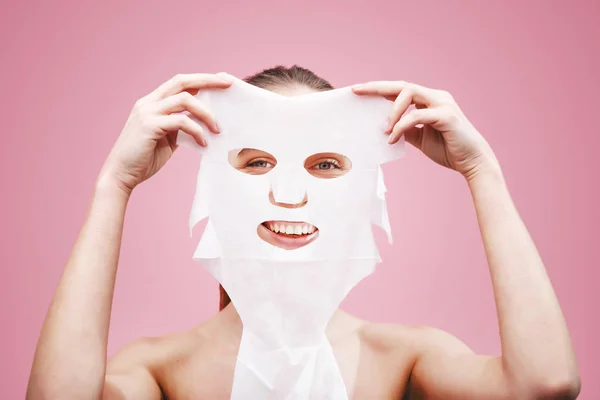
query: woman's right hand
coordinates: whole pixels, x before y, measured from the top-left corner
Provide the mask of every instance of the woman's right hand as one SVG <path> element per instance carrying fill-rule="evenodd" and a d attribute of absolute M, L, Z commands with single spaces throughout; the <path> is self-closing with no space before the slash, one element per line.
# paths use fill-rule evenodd
<path fill-rule="evenodd" d="M 192 136 L 199 145 L 206 146 L 203 128 L 183 112 L 187 112 L 203 122 L 214 133 L 219 133 L 219 128 L 212 113 L 204 107 L 194 95 L 200 90 L 211 88 L 226 89 L 233 83 L 225 74 L 183 74 L 175 76 L 150 93 L 137 101 L 121 133 L 113 147 L 103 167 L 98 180 L 98 184 L 110 183 L 115 184 L 128 194 L 139 184 L 153 175 L 166 163 L 177 147 L 176 137 L 179 130 Z"/>

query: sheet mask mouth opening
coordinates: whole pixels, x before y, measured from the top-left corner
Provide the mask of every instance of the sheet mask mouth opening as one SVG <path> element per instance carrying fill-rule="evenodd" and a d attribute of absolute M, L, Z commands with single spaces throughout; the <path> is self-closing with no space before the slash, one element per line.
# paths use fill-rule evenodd
<path fill-rule="evenodd" d="M 257 233 L 260 238 L 270 244 L 287 250 L 291 250 L 303 247 L 314 241 L 318 236 L 319 232 L 318 228 L 311 224 L 304 222 L 276 221 L 265 221 L 258 226 Z"/>

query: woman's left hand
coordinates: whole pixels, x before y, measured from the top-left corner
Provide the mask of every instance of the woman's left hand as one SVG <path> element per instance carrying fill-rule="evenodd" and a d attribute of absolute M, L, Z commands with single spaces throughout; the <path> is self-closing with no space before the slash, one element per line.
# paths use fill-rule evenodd
<path fill-rule="evenodd" d="M 394 144 L 402 137 L 438 164 L 456 170 L 468 180 L 475 176 L 483 169 L 492 168 L 499 171 L 499 164 L 489 144 L 465 116 L 450 93 L 446 91 L 427 88 L 419 85 L 403 81 L 377 81 L 352 86 L 354 93 L 361 95 L 379 95 L 395 102 L 389 118 L 389 122 L 386 133 L 390 134 L 389 143 Z M 417 109 L 403 115 L 412 103 Z"/>

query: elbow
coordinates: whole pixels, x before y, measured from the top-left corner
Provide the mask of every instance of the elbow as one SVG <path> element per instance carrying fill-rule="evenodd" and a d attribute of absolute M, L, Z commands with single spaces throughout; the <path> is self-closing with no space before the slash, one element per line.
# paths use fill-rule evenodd
<path fill-rule="evenodd" d="M 26 393 L 26 400 L 53 400 L 58 399 L 62 400 L 77 399 L 96 399 L 100 400 L 101 396 L 101 391 L 91 385 L 75 384 L 66 384 L 62 385 L 57 382 L 52 382 L 43 378 L 43 380 L 30 380 Z"/>
<path fill-rule="evenodd" d="M 573 377 L 566 377 L 563 379 L 551 379 L 535 384 L 529 384 L 527 390 L 520 391 L 525 395 L 517 397 L 530 400 L 575 400 L 579 395 L 581 388 L 581 382 L 579 376 L 577 375 Z"/>
<path fill-rule="evenodd" d="M 536 362 L 511 371 L 505 370 L 509 383 L 512 388 L 512 398 L 527 400 L 574 400 L 578 398 L 581 390 L 581 380 L 576 362 L 573 359 L 568 362 L 554 359 L 543 362 Z"/>
<path fill-rule="evenodd" d="M 576 378 L 560 381 L 550 382 L 537 388 L 535 400 L 575 400 L 579 395 L 581 388 L 581 383 L 578 375 Z"/>

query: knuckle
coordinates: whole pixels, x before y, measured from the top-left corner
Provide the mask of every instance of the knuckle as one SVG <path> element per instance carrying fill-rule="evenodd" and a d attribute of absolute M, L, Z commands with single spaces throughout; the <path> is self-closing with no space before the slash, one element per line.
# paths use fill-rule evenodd
<path fill-rule="evenodd" d="M 135 101 L 133 108 L 138 111 L 146 107 L 147 101 L 144 96 Z"/>
<path fill-rule="evenodd" d="M 215 117 L 211 112 L 207 110 L 203 110 L 202 112 L 202 116 L 203 114 L 205 120 L 210 123 L 215 122 L 216 118 Z"/>
<path fill-rule="evenodd" d="M 415 123 L 420 120 L 425 116 L 425 111 L 422 109 L 417 109 L 412 111 L 408 114 L 409 123 L 410 121 L 411 125 L 413 123 Z"/>
<path fill-rule="evenodd" d="M 406 82 L 408 83 L 403 84 L 401 91 L 401 94 L 412 97 L 419 92 L 417 90 L 417 85 L 410 83 Z"/>
<path fill-rule="evenodd" d="M 193 99 L 193 96 L 189 93 L 190 92 L 185 91 L 181 92 L 177 95 L 178 101 L 179 102 L 184 105 L 188 106 L 192 103 Z"/>
<path fill-rule="evenodd" d="M 394 106 L 395 109 L 398 109 L 406 103 L 413 95 L 413 93 L 410 88 L 404 87 L 399 91 L 399 92 L 395 99 Z"/>
<path fill-rule="evenodd" d="M 407 97 L 413 97 L 415 93 L 415 89 L 414 85 L 410 84 L 408 84 L 404 86 L 404 88 L 401 93 L 402 94 Z"/>
<path fill-rule="evenodd" d="M 183 114 L 178 114 L 174 117 L 176 118 L 175 120 L 178 126 L 179 125 L 180 127 L 184 126 L 187 126 L 188 124 L 188 117 Z"/>
<path fill-rule="evenodd" d="M 441 117 L 450 122 L 456 122 L 460 119 L 458 115 L 452 107 L 448 106 L 444 106 L 440 108 L 440 113 Z"/>
<path fill-rule="evenodd" d="M 454 100 L 454 99 L 451 93 L 445 90 L 439 90 L 441 97 L 448 100 Z"/>
<path fill-rule="evenodd" d="M 185 83 L 187 79 L 185 74 L 176 74 L 172 79 L 176 87 L 177 87 L 180 89 L 182 89 L 185 85 Z"/>

